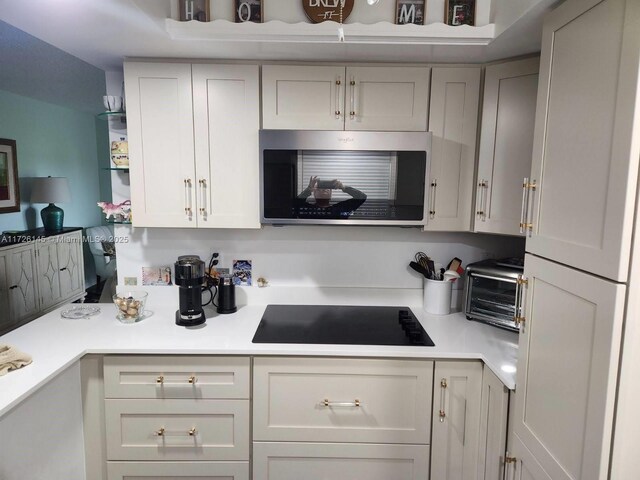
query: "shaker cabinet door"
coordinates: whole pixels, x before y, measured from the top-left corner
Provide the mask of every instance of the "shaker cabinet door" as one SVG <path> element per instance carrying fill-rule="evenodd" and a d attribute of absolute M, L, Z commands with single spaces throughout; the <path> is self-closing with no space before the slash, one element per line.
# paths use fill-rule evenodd
<path fill-rule="evenodd" d="M 476 480 L 478 467 L 478 447 L 480 423 L 480 407 L 482 391 L 482 363 L 477 361 L 452 361 L 448 362 L 436 362 L 434 377 L 434 392 L 431 449 L 432 447 L 431 478 L 441 480 Z"/>
<path fill-rule="evenodd" d="M 481 68 L 434 68 L 432 72 L 429 129 L 433 133 L 432 142 L 432 152 L 429 175 L 428 213 L 424 230 L 435 231 L 469 231 L 471 227 L 471 213 L 473 198 L 473 192 L 480 79 Z"/>
<path fill-rule="evenodd" d="M 263 117 L 262 128 L 267 129 L 316 130 L 344 130 L 345 92 L 345 66 L 301 66 L 279 65 L 263 65 L 262 70 L 262 113 Z"/>
<path fill-rule="evenodd" d="M 259 228 L 259 158 L 258 137 L 260 125 L 259 110 L 259 70 L 257 65 L 193 65 L 194 112 L 196 173 L 197 181 L 196 185 L 198 209 L 196 214 L 198 227 L 233 228 Z"/>
<path fill-rule="evenodd" d="M 530 177 L 538 80 L 539 57 L 486 67 L 476 190 L 474 231 L 479 232 L 524 236 L 524 231 L 519 224 L 523 223 L 523 179 Z"/>
<path fill-rule="evenodd" d="M 640 4 L 635 0 L 568 0 L 547 16 L 544 24 L 531 179 L 537 186 L 530 191 L 531 211 L 527 217 L 532 229 L 525 248 L 528 252 L 617 281 L 627 281 L 640 151 L 640 118 L 638 114 L 639 88 L 640 39 L 636 28 L 640 21 Z"/>
<path fill-rule="evenodd" d="M 191 65 L 185 64 L 125 62 L 124 66 L 127 112 L 127 124 L 130 159 L 130 176 L 132 211 L 132 221 L 135 226 L 154 227 L 195 227 L 197 210 L 191 77 Z"/>
<path fill-rule="evenodd" d="M 426 67 L 347 67 L 346 76 L 347 81 L 345 103 L 345 130 L 392 131 L 426 131 L 427 127 L 429 80 L 430 69 Z"/>
<path fill-rule="evenodd" d="M 610 451 L 621 334 L 626 286 L 530 255 L 526 255 L 524 274 L 527 280 L 524 317 L 519 336 L 518 364 L 514 432 L 553 480 L 603 480 L 607 478 Z"/>

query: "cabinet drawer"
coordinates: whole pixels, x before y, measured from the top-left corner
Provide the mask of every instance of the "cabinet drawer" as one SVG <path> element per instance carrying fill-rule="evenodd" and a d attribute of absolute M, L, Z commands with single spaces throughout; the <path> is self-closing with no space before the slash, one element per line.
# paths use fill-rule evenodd
<path fill-rule="evenodd" d="M 428 478 L 429 466 L 429 445 L 380 445 L 308 443 L 304 444 L 288 443 L 266 443 L 256 442 L 254 445 L 253 480 L 314 480 L 337 479 L 398 480 L 422 480 Z"/>
<path fill-rule="evenodd" d="M 250 387 L 250 362 L 248 357 L 143 356 L 106 356 L 104 360 L 104 384 L 106 398 L 227 398 L 248 399 Z"/>
<path fill-rule="evenodd" d="M 433 362 L 424 361 L 300 358 L 255 358 L 254 363 L 254 440 L 398 443 L 428 444 L 430 436 L 430 413 L 432 393 Z"/>
<path fill-rule="evenodd" d="M 153 479 L 184 480 L 249 480 L 249 462 L 199 462 L 195 463 L 175 462 L 107 462 L 108 480 L 134 480 Z"/>
<path fill-rule="evenodd" d="M 111 399 L 105 401 L 105 412 L 107 447 L 107 459 L 112 460 L 249 460 L 249 400 L 129 400 Z"/>

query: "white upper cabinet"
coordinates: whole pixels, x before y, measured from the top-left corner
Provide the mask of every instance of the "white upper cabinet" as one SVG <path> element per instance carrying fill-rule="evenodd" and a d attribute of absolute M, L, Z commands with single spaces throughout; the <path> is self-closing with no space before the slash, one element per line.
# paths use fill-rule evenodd
<path fill-rule="evenodd" d="M 345 66 L 287 66 L 265 65 L 262 69 L 262 95 L 263 129 L 322 130 L 344 130 L 344 120 Z"/>
<path fill-rule="evenodd" d="M 425 230 L 452 231 L 469 231 L 471 227 L 471 215 L 476 148 L 479 94 L 481 71 L 479 67 L 471 68 L 434 68 L 432 72 L 429 123 L 429 131 L 433 133 L 431 158 L 428 183 L 428 214 L 425 223 Z"/>
<path fill-rule="evenodd" d="M 524 235 L 524 231 L 520 224 L 524 222 L 524 179 L 530 177 L 538 80 L 539 57 L 488 66 L 485 72 L 485 78 L 477 178 L 476 187 L 476 201 L 474 231 L 479 232 L 513 235 Z"/>
<path fill-rule="evenodd" d="M 627 275 L 640 150 L 640 120 L 638 75 L 640 51 L 640 14 L 637 0 L 568 0 L 548 16 L 544 24 L 531 179 L 537 186 L 530 190 L 531 208 L 526 223 L 532 224 L 526 248 L 529 252 L 618 281 L 626 281 Z"/>
<path fill-rule="evenodd" d="M 133 225 L 152 227 L 249 228 L 259 228 L 259 183 L 258 142 L 259 120 L 259 75 L 257 65 L 196 65 L 164 63 L 125 63 L 125 79 L 127 95 Z"/>
<path fill-rule="evenodd" d="M 517 384 L 514 430 L 517 437 L 549 476 L 555 480 L 607 480 L 615 399 L 620 340 L 624 310 L 625 286 L 530 255 L 526 255 L 524 274 L 527 280 L 524 321 L 519 336 Z M 514 447 L 513 453 L 516 459 L 525 451 Z M 548 478 L 543 475 L 530 474 L 532 479 Z"/>
<path fill-rule="evenodd" d="M 237 228 L 259 228 L 259 151 L 258 147 L 259 117 L 259 70 L 257 65 L 193 65 L 195 148 L 197 187 L 199 193 L 197 219 L 198 227 Z"/>
<path fill-rule="evenodd" d="M 346 89 L 345 130 L 392 131 L 426 131 L 427 123 L 429 80 L 430 68 L 418 67 L 347 67 L 346 76 L 348 83 Z"/>
<path fill-rule="evenodd" d="M 196 227 L 196 178 L 195 174 L 191 77 L 191 64 L 153 63 L 128 63 L 124 64 L 126 95 L 128 142 L 129 142 L 132 219 L 135 226 L 173 227 Z"/>
<path fill-rule="evenodd" d="M 265 65 L 262 73 L 263 129 L 321 130 L 425 131 L 427 126 L 429 79 L 429 67 L 365 67 Z"/>

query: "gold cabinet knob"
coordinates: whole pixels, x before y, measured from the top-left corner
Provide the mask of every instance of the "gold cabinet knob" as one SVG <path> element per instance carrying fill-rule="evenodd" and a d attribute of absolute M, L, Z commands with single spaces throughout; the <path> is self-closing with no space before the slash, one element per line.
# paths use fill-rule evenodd
<path fill-rule="evenodd" d="M 191 384 L 195 384 L 197 382 L 197 378 L 194 376 L 190 376 L 188 380 L 188 383 Z"/>
<path fill-rule="evenodd" d="M 163 427 L 162 427 L 154 433 L 156 434 L 154 435 L 159 436 L 164 436 L 165 432 L 165 428 Z"/>
<path fill-rule="evenodd" d="M 197 434 L 197 430 L 196 427 L 192 427 L 188 432 L 189 436 L 194 436 Z"/>
<path fill-rule="evenodd" d="M 164 382 L 164 377 L 161 375 L 156 378 L 156 383 L 159 384 L 163 384 Z"/>

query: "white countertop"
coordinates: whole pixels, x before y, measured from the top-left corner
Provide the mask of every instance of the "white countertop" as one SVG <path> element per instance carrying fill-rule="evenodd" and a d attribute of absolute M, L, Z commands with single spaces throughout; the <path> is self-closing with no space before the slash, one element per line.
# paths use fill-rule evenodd
<path fill-rule="evenodd" d="M 60 313 L 63 307 L 0 337 L 0 344 L 9 344 L 33 356 L 33 364 L 0 377 L 0 417 L 40 387 L 86 354 L 172 354 L 277 355 L 338 356 L 355 356 L 389 358 L 481 359 L 509 389 L 515 388 L 515 371 L 517 356 L 517 334 L 475 322 L 470 322 L 460 313 L 443 316 L 435 316 L 424 313 L 421 306 L 409 306 L 434 342 L 434 347 L 273 344 L 256 344 L 250 343 L 267 305 L 241 306 L 236 314 L 222 315 L 212 312 L 204 326 L 189 329 L 176 326 L 174 322 L 175 306 L 156 308 L 153 315 L 135 324 L 122 324 L 115 317 L 115 307 L 111 304 L 98 304 L 102 312 L 93 318 L 73 320 L 61 318 Z"/>

